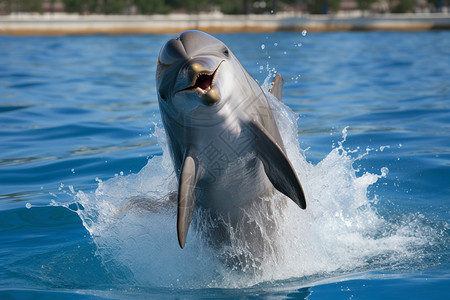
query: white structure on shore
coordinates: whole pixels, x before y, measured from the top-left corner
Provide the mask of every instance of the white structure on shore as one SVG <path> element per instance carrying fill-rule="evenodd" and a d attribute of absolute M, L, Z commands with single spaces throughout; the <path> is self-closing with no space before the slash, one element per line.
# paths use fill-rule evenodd
<path fill-rule="evenodd" d="M 271 15 L 224 15 L 219 13 L 211 14 L 197 14 L 193 15 L 183 14 L 159 15 L 83 15 L 57 13 L 55 14 L 14 14 L 0 17 L 0 34 L 25 35 L 101 34 L 150 34 L 177 33 L 187 29 L 197 29 L 212 32 L 260 32 L 283 31 L 300 31 L 304 30 L 313 31 L 360 30 L 415 30 L 450 29 L 450 14 L 445 13 L 425 14 L 388 14 L 370 15 L 354 14 L 316 15 L 289 13 L 283 13 Z"/>

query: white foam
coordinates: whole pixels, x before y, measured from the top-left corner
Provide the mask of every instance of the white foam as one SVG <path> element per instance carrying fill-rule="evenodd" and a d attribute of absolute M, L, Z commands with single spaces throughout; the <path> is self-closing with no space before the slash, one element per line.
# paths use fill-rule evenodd
<path fill-rule="evenodd" d="M 250 286 L 266 281 L 331 274 L 365 270 L 386 266 L 412 254 L 415 249 L 427 240 L 417 229 L 412 219 L 392 225 L 380 215 L 374 206 L 377 198 L 368 199 L 367 188 L 388 174 L 387 168 L 380 169 L 380 174 L 366 173 L 358 177 L 353 164 L 368 152 L 358 155 L 343 148 L 347 133 L 344 128 L 342 141 L 317 166 L 308 162 L 303 151 L 299 146 L 297 131 L 297 116 L 288 108 L 273 97 L 269 97 L 290 159 L 302 183 L 307 199 L 307 210 L 302 210 L 290 201 L 286 202 L 287 208 L 280 212 L 275 208 L 283 200 L 279 195 L 267 200 L 275 212 L 273 219 L 278 227 L 277 239 L 267 244 L 276 243 L 276 253 L 265 258 L 256 271 L 236 270 L 225 265 L 220 258 L 222 254 L 210 248 L 204 240 L 203 229 L 213 225 L 211 220 L 203 220 L 200 211 L 196 215 L 197 226 L 191 226 L 186 249 L 180 249 L 176 237 L 176 208 L 170 201 L 170 193 L 176 190 L 176 180 L 168 152 L 164 131 L 158 128 L 156 134 L 163 151 L 163 156 L 153 157 L 139 173 L 114 177 L 99 184 L 95 192 L 87 193 L 80 191 L 76 194 L 76 200 L 80 207 L 77 212 L 97 245 L 98 253 L 112 273 L 121 268 L 128 270 L 128 281 L 144 286 L 191 288 L 218 287 L 241 287 Z M 262 222 L 267 216 L 261 213 L 261 206 L 247 212 L 255 222 Z M 245 247 L 236 242 L 230 251 L 245 252 Z M 267 79 L 263 86 L 266 91 L 269 87 Z"/>

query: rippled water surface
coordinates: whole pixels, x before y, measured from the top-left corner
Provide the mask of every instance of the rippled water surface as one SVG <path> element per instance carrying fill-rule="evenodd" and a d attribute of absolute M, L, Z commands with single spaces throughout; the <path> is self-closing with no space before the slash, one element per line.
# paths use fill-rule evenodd
<path fill-rule="evenodd" d="M 216 35 L 230 47 L 246 68 L 261 84 L 277 71 L 285 77 L 284 102 L 292 111 L 278 104 L 273 105 L 286 147 L 307 194 L 308 209 L 300 212 L 293 204 L 281 215 L 275 216 L 279 231 L 279 257 L 267 259 L 258 272 L 237 272 L 224 266 L 214 250 L 202 241 L 201 228 L 191 233 L 185 249 L 179 249 L 176 239 L 175 207 L 156 213 L 121 209 L 132 199 L 161 200 L 174 189 L 175 179 L 160 118 L 155 87 L 155 69 L 159 50 L 170 35 L 115 36 L 25 37 L 0 36 L 0 297 L 117 298 L 219 298 L 243 298 L 247 297 L 329 299 L 445 299 L 450 297 L 449 255 L 450 181 L 450 31 L 427 32 L 289 33 Z"/>

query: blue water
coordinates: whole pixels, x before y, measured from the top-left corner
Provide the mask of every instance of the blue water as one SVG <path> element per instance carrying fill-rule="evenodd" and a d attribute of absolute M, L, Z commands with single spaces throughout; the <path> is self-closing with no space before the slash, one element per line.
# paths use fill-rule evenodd
<path fill-rule="evenodd" d="M 0 37 L 0 298 L 226 298 L 391 299 L 450 299 L 450 201 L 450 31 L 425 32 L 371 32 L 236 34 L 218 35 L 234 52 L 246 68 L 262 84 L 277 71 L 285 77 L 284 102 L 290 108 L 275 107 L 288 153 L 302 181 L 308 201 L 308 210 L 298 212 L 293 205 L 278 221 L 280 232 L 280 258 L 268 258 L 257 273 L 242 273 L 227 269 L 201 239 L 201 232 L 192 232 L 185 249 L 179 249 L 176 238 L 174 209 L 157 213 L 121 209 L 135 199 L 158 200 L 174 189 L 174 179 L 158 109 L 154 75 L 159 49 L 170 36 L 162 35 L 122 36 Z"/>

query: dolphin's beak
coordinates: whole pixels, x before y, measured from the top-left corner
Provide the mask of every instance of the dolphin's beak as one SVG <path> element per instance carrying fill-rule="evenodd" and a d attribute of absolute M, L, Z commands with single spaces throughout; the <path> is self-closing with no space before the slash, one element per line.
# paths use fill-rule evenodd
<path fill-rule="evenodd" d="M 207 67 L 208 63 L 206 63 L 201 60 L 193 60 L 187 67 L 187 76 L 189 77 L 190 85 L 186 88 L 179 91 L 197 91 L 199 94 L 203 102 L 208 105 L 212 105 L 216 103 L 220 100 L 220 94 L 218 89 L 215 85 L 216 76 L 219 69 L 223 61 L 221 61 L 217 67 L 212 70 Z"/>

